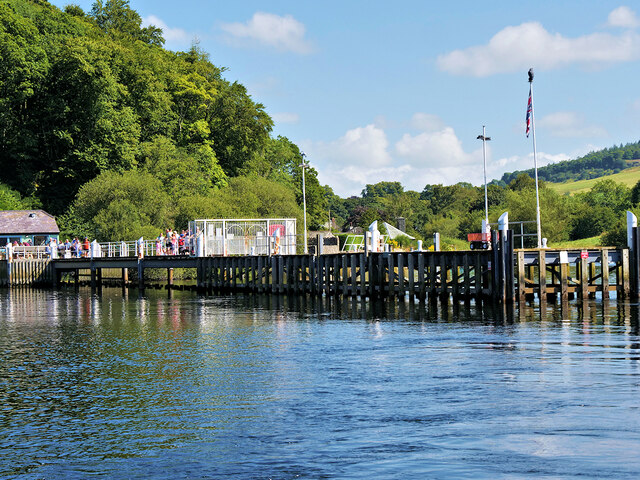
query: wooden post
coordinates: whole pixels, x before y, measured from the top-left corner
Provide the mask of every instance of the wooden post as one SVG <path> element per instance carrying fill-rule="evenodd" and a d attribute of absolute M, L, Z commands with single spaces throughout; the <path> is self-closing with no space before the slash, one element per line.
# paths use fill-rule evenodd
<path fill-rule="evenodd" d="M 458 277 L 460 272 L 460 261 L 458 254 L 454 252 L 452 255 L 451 264 L 451 293 L 453 294 L 453 298 L 456 299 L 460 296 L 460 285 Z"/>
<path fill-rule="evenodd" d="M 596 264 L 595 259 L 594 261 L 590 262 L 588 266 L 589 266 L 589 270 L 588 283 L 592 288 L 592 290 L 597 290 L 597 288 L 595 283 L 595 279 L 597 275 L 596 272 Z M 589 298 L 595 298 L 595 291 L 591 292 L 590 290 L 589 294 Z"/>
<path fill-rule="evenodd" d="M 640 231 L 638 227 L 633 227 L 631 233 L 632 233 L 630 253 L 630 266 L 631 288 L 634 298 L 640 297 Z"/>
<path fill-rule="evenodd" d="M 483 295 L 483 277 L 482 258 L 478 251 L 473 254 L 474 262 L 474 279 L 475 289 L 474 294 L 479 301 Z"/>
<path fill-rule="evenodd" d="M 440 295 L 444 298 L 448 296 L 448 267 L 447 262 L 446 253 L 442 252 L 439 252 L 440 268 L 440 284 L 439 291 Z"/>
<path fill-rule="evenodd" d="M 505 258 L 507 249 L 506 246 L 506 232 L 502 231 L 499 237 L 499 241 L 498 264 L 499 264 L 498 279 L 499 301 L 503 303 L 506 301 L 506 279 L 507 267 L 506 265 L 507 259 Z"/>
<path fill-rule="evenodd" d="M 387 258 L 389 275 L 388 273 L 388 296 L 391 297 L 395 295 L 395 273 L 394 258 L 392 253 L 386 253 L 385 255 Z"/>
<path fill-rule="evenodd" d="M 386 269 L 387 260 L 384 253 L 377 253 L 377 269 L 378 291 L 379 297 L 382 298 L 385 296 L 385 290 L 387 283 L 387 267 Z"/>
<path fill-rule="evenodd" d="M 138 286 L 140 290 L 144 290 L 145 286 L 144 283 L 144 265 L 143 260 L 142 258 L 138 258 Z"/>
<path fill-rule="evenodd" d="M 538 294 L 540 302 L 546 301 L 547 297 L 546 272 L 546 253 L 544 249 L 540 249 L 538 252 L 538 262 L 539 266 L 538 279 Z"/>
<path fill-rule="evenodd" d="M 405 293 L 405 286 L 404 263 L 404 254 L 401 252 L 397 254 L 397 266 L 398 286 L 397 297 L 404 297 Z"/>
<path fill-rule="evenodd" d="M 366 295 L 366 266 L 367 258 L 366 253 L 362 252 L 357 254 L 358 255 L 360 274 L 360 282 L 359 295 L 363 297 Z"/>
<path fill-rule="evenodd" d="M 622 270 L 622 295 L 627 299 L 630 295 L 631 290 L 630 287 L 629 262 L 629 249 L 624 247 L 621 251 L 621 263 L 620 267 Z"/>
<path fill-rule="evenodd" d="M 407 253 L 407 269 L 409 297 L 410 301 L 414 300 L 416 294 L 415 289 L 415 255 L 412 253 Z"/>
<path fill-rule="evenodd" d="M 344 297 L 348 296 L 348 285 L 349 277 L 348 266 L 348 262 L 347 253 L 341 254 L 342 282 L 342 293 Z"/>
<path fill-rule="evenodd" d="M 419 251 L 418 256 L 418 280 L 419 300 L 424 301 L 426 297 L 426 289 L 425 266 L 425 253 Z"/>
<path fill-rule="evenodd" d="M 525 263 L 525 252 L 520 249 L 517 253 L 518 282 L 518 302 L 524 302 L 526 297 L 525 286 L 526 288 Z"/>
<path fill-rule="evenodd" d="M 609 260 L 608 249 L 604 248 L 601 252 L 601 267 L 602 277 L 601 281 L 602 289 L 602 299 L 609 299 Z"/>
<path fill-rule="evenodd" d="M 316 270 L 317 288 L 317 295 L 322 296 L 324 289 L 323 279 L 324 275 L 324 256 L 316 256 L 317 266 Z"/>
<path fill-rule="evenodd" d="M 583 259 L 581 255 L 580 266 L 580 285 L 579 283 L 580 296 L 582 300 L 586 300 L 588 297 L 588 285 L 589 281 L 588 268 L 588 258 L 584 258 Z"/>
<path fill-rule="evenodd" d="M 568 285 L 569 263 L 560 263 L 560 273 L 561 295 L 561 302 L 568 302 Z"/>
<path fill-rule="evenodd" d="M 277 282 L 278 276 L 278 266 L 277 262 L 278 258 L 277 256 L 271 256 L 271 273 L 270 277 L 271 283 L 271 288 L 272 294 L 274 294 L 278 293 L 278 286 Z"/>
<path fill-rule="evenodd" d="M 439 255 L 439 253 L 434 252 L 430 253 L 427 259 L 428 261 L 429 293 L 429 298 L 434 300 L 436 297 L 438 289 L 437 290 L 436 263 L 436 255 Z"/>
<path fill-rule="evenodd" d="M 514 263 L 514 241 L 513 230 L 507 230 L 506 233 L 504 258 L 505 260 L 505 286 L 506 300 L 512 303 L 515 299 L 515 286 Z"/>
<path fill-rule="evenodd" d="M 167 288 L 170 289 L 173 287 L 174 279 L 174 269 L 172 268 L 167 268 Z"/>
<path fill-rule="evenodd" d="M 333 259 L 333 273 L 331 285 L 329 286 L 333 288 L 333 293 L 336 297 L 340 294 L 341 290 L 341 276 L 340 278 L 341 270 L 341 254 L 334 254 Z"/>
<path fill-rule="evenodd" d="M 468 252 L 465 252 L 462 257 L 463 279 L 463 293 L 466 302 L 471 296 L 471 288 L 470 265 L 470 256 Z"/>
<path fill-rule="evenodd" d="M 95 268 L 92 263 L 90 270 L 90 287 L 91 289 L 95 289 L 96 287 L 96 279 L 97 277 L 96 272 L 96 268 Z"/>
<path fill-rule="evenodd" d="M 278 259 L 278 287 L 279 285 L 278 292 L 283 295 L 284 291 L 284 267 L 285 259 L 281 256 L 279 255 L 275 257 L 279 258 Z"/>
<path fill-rule="evenodd" d="M 494 301 L 498 302 L 500 299 L 500 295 L 498 290 L 499 286 L 499 274 L 500 270 L 499 253 L 499 247 L 498 232 L 492 229 L 491 234 L 491 245 L 492 247 L 491 252 L 492 256 L 491 263 L 491 280 L 490 284 L 491 294 Z"/>
<path fill-rule="evenodd" d="M 374 262 L 374 256 L 370 252 L 367 256 L 368 274 L 368 292 L 370 300 L 376 296 L 375 286 L 376 282 L 376 275 L 377 267 Z"/>

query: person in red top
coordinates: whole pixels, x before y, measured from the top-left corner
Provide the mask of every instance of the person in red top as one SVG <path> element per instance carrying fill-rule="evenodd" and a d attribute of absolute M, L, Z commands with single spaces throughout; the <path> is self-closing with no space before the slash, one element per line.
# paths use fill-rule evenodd
<path fill-rule="evenodd" d="M 88 257 L 89 255 L 90 244 L 88 239 L 89 238 L 85 237 L 82 247 L 84 251 L 83 254 L 84 257 Z"/>

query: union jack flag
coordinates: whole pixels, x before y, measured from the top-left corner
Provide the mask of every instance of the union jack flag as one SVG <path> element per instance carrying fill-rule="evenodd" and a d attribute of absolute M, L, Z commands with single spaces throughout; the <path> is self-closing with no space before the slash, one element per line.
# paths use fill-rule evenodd
<path fill-rule="evenodd" d="M 530 132 L 532 116 L 532 97 L 531 86 L 529 94 L 526 117 L 526 135 L 528 138 Z"/>

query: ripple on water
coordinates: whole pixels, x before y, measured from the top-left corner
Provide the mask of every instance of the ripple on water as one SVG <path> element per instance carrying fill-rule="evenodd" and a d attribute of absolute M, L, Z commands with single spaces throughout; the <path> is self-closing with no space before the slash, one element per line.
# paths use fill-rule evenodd
<path fill-rule="evenodd" d="M 488 309 L 400 304 L 393 308 L 364 302 L 254 297 L 199 298 L 188 294 L 170 300 L 160 295 L 126 299 L 107 291 L 102 294 L 32 291 L 0 293 L 0 476 L 11 478 L 86 478 L 93 475 L 114 478 L 534 478 L 638 478 L 640 462 L 632 453 L 640 446 L 640 418 L 637 405 L 640 381 L 640 349 L 637 306 L 619 303 L 589 305 L 590 310 L 573 309 L 565 319 L 552 306 L 543 312 L 525 307 L 514 317 Z"/>

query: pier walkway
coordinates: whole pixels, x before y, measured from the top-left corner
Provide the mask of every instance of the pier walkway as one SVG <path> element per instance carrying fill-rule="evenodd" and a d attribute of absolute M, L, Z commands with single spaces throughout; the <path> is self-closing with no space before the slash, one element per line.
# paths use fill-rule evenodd
<path fill-rule="evenodd" d="M 420 300 L 452 297 L 459 300 L 475 299 L 499 303 L 538 299 L 547 300 L 596 297 L 608 298 L 613 291 L 619 297 L 638 296 L 640 283 L 638 255 L 630 254 L 630 249 L 598 248 L 585 250 L 513 249 L 513 234 L 509 230 L 502 236 L 492 235 L 492 249 L 443 252 L 422 251 L 377 253 L 343 253 L 324 255 L 272 255 L 199 257 L 189 256 L 100 257 L 94 258 L 35 259 L 0 260 L 0 285 L 9 287 L 33 285 L 54 286 L 84 282 L 94 288 L 99 288 L 105 283 L 104 272 L 109 272 L 109 284 L 144 289 L 150 285 L 145 278 L 145 270 L 166 269 L 166 288 L 176 288 L 173 282 L 173 269 L 194 269 L 191 287 L 205 294 L 220 292 L 247 292 L 279 294 L 357 296 L 373 298 L 404 297 Z"/>

